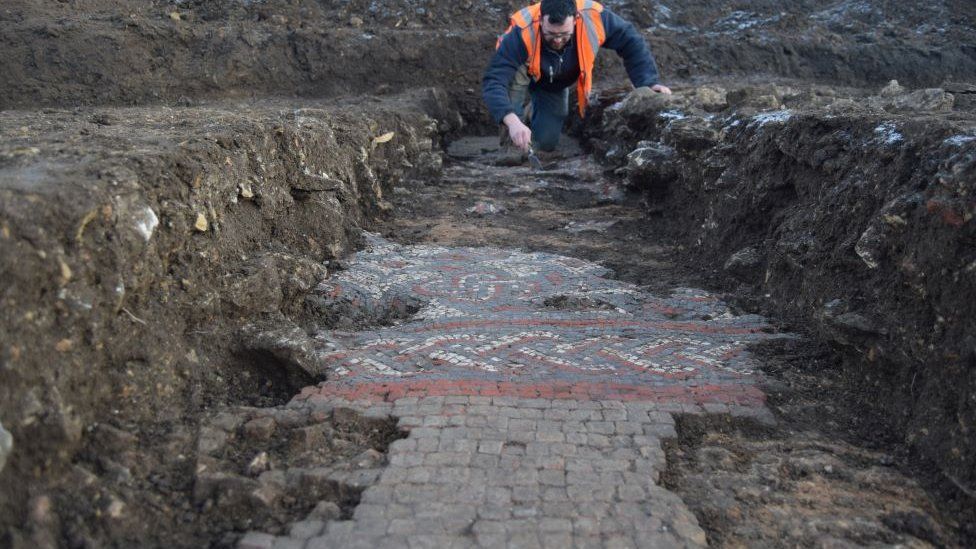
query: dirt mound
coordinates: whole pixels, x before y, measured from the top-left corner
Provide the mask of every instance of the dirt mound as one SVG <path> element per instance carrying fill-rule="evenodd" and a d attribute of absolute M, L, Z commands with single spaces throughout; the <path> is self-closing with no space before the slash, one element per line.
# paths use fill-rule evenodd
<path fill-rule="evenodd" d="M 106 457 L 90 430 L 103 425 L 116 441 L 110 453 L 123 452 L 137 464 L 154 448 L 166 447 L 165 460 L 175 460 L 194 431 L 199 412 L 217 403 L 277 404 L 328 372 L 303 370 L 300 362 L 274 354 L 273 340 L 261 337 L 271 328 L 294 329 L 303 322 L 304 294 L 327 274 L 322 262 L 340 257 L 356 242 L 360 231 L 389 210 L 388 195 L 404 173 L 435 173 L 440 169 L 439 136 L 460 122 L 441 91 L 420 90 L 385 101 L 351 101 L 322 105 L 265 102 L 193 109 L 106 109 L 3 114 L 0 153 L 0 275 L 6 283 L 0 292 L 3 367 L 0 371 L 0 412 L 15 444 L 0 481 L 2 530 L 30 524 L 34 534 L 69 540 L 72 531 L 57 518 L 62 511 L 72 516 L 72 505 L 46 495 L 66 478 L 98 488 Z M 138 468 L 126 473 L 150 483 L 153 470 Z M 257 321 L 265 327 L 257 332 L 244 330 Z"/>
<path fill-rule="evenodd" d="M 188 1 L 153 4 L 128 0 L 91 0 L 40 4 L 18 0 L 0 9 L 0 71 L 8 76 L 0 84 L 0 109 L 91 104 L 187 104 L 204 99 L 274 95 L 331 96 L 347 93 L 386 93 L 409 87 L 438 85 L 448 89 L 470 119 L 487 122 L 476 91 L 498 34 L 506 28 L 506 16 L 521 5 L 511 1 L 368 2 L 360 0 L 332 3 L 313 1 Z M 606 4 L 635 23 L 649 39 L 666 82 L 707 76 L 790 77 L 852 85 L 879 84 L 893 78 L 914 86 L 932 86 L 955 80 L 971 80 L 976 71 L 976 34 L 970 23 L 976 15 L 970 1 L 937 2 L 921 7 L 875 2 L 796 1 L 787 11 L 775 2 L 724 2 L 702 1 L 674 5 L 625 1 Z M 601 56 L 601 75 L 620 79 L 625 74 L 615 54 Z"/>
<path fill-rule="evenodd" d="M 837 91 L 770 86 L 729 90 L 701 87 L 671 99 L 636 92 L 618 102 L 604 101 L 605 108 L 593 117 L 591 145 L 642 191 L 659 228 L 685 241 L 690 259 L 713 273 L 714 281 L 754 296 L 747 306 L 796 320 L 836 346 L 844 354 L 861 403 L 877 412 L 875 426 L 890 425 L 921 457 L 935 463 L 944 481 L 969 494 L 976 485 L 976 452 L 970 430 L 976 421 L 972 303 L 976 290 L 972 188 L 976 167 L 976 116 L 966 108 L 954 110 L 955 96 L 940 89 L 910 91 L 892 84 L 877 94 L 838 95 Z"/>
<path fill-rule="evenodd" d="M 838 440 L 808 433 L 788 434 L 720 416 L 683 416 L 677 423 L 678 438 L 668 442 L 669 469 L 665 474 L 665 485 L 678 491 L 691 506 L 709 534 L 709 543 L 717 548 L 768 545 L 799 547 L 842 546 L 853 543 L 863 546 L 942 547 L 953 546 L 956 542 L 941 529 L 938 511 L 914 482 L 899 474 L 888 455 L 859 448 Z"/>

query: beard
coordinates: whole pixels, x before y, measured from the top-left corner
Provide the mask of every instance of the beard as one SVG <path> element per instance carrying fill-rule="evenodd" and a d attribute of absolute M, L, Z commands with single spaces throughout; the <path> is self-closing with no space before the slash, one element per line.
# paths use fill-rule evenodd
<path fill-rule="evenodd" d="M 567 46 L 572 43 L 572 40 L 568 40 L 557 46 L 554 42 L 546 39 L 544 39 L 544 42 L 547 47 L 557 52 L 560 52 L 566 49 Z"/>

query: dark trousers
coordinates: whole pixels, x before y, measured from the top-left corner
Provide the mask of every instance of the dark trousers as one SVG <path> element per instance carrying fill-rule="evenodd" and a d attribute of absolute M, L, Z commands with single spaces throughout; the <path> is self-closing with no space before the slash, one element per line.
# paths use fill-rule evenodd
<path fill-rule="evenodd" d="M 568 102 L 569 88 L 554 92 L 543 90 L 530 80 L 524 67 L 516 75 L 510 86 L 509 93 L 516 115 L 525 121 L 532 131 L 532 140 L 534 148 L 545 151 L 553 151 L 557 146 L 562 128 L 569 111 Z M 526 95 L 530 99 L 529 120 L 525 120 L 525 114 Z"/>

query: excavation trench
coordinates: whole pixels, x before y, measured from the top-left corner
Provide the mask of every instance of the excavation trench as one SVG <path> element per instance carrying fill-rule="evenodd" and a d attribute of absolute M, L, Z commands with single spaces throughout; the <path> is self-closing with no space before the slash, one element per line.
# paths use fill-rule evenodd
<path fill-rule="evenodd" d="M 361 276 L 351 251 L 388 250 L 384 274 L 442 247 L 460 265 L 529 261 L 523 253 L 572 258 L 601 273 L 601 281 L 542 295 L 532 311 L 559 316 L 630 314 L 629 303 L 592 291 L 622 283 L 666 324 L 753 322 L 746 313 L 762 312 L 805 338 L 775 338 L 754 348 L 761 381 L 736 394 L 741 406 L 766 397 L 783 428 L 754 430 L 729 417 L 680 419 L 665 482 L 685 498 L 714 543 L 827 542 L 965 544 L 970 422 L 970 318 L 959 299 L 972 294 L 972 173 L 975 142 L 971 112 L 953 108 L 944 91 L 886 98 L 861 91 L 841 98 L 813 87 L 692 88 L 673 99 L 603 91 L 584 126 L 573 130 L 598 163 L 569 138 L 539 173 L 490 137 L 465 137 L 440 146 L 464 124 L 454 104 L 439 90 L 422 90 L 376 100 L 343 100 L 298 108 L 286 102 L 160 110 L 146 108 L 3 113 L 2 189 L 4 290 L 2 319 L 5 338 L 0 410 L 16 444 L 2 473 L 4 540 L 14 546 L 123 544 L 232 546 L 246 531 L 311 538 L 333 523 L 354 527 L 357 503 L 387 467 L 392 442 L 408 435 L 389 414 L 307 402 L 310 396 L 399 398 L 389 387 L 343 393 L 343 351 L 370 337 L 406 340 L 411 320 L 438 313 L 429 296 L 406 291 L 344 299 L 334 285 Z M 823 527 L 789 530 L 778 517 L 805 505 L 806 521 Z M 831 503 L 859 490 L 863 498 L 841 515 Z M 917 465 L 933 497 L 900 473 Z M 777 331 L 765 323 L 745 330 L 762 340 Z M 409 367 L 428 372 L 443 364 L 427 360 Z M 757 113 L 773 97 L 779 108 Z M 813 482 L 817 499 L 803 492 Z"/>
<path fill-rule="evenodd" d="M 805 545 L 841 540 L 869 543 L 967 544 L 971 519 L 967 496 L 946 479 L 923 449 L 905 444 L 899 422 L 884 417 L 887 401 L 878 406 L 874 388 L 865 390 L 865 358 L 851 359 L 851 339 L 821 329 L 822 316 L 804 317 L 803 302 L 782 297 L 773 304 L 766 292 L 785 293 L 774 275 L 750 287 L 750 276 L 761 277 L 763 265 L 728 260 L 739 250 L 727 242 L 745 238 L 752 231 L 781 235 L 791 213 L 805 214 L 801 193 L 773 193 L 762 198 L 786 210 L 761 209 L 768 223 L 747 220 L 753 210 L 729 211 L 721 202 L 746 202 L 752 179 L 741 180 L 742 191 L 731 178 L 713 184 L 707 177 L 729 177 L 741 162 L 788 170 L 781 159 L 754 145 L 762 137 L 721 133 L 721 125 L 762 127 L 745 114 L 720 120 L 706 114 L 695 120 L 695 101 L 662 102 L 657 98 L 608 94 L 601 107 L 610 107 L 590 120 L 588 142 L 605 161 L 601 166 L 576 158 L 571 142 L 551 160 L 552 170 L 534 173 L 526 164 L 510 167 L 512 154 L 497 150 L 493 138 L 467 139 L 450 144 L 444 176 L 435 189 L 426 183 L 405 184 L 395 195 L 401 218 L 385 227 L 383 235 L 401 242 L 473 246 L 484 244 L 550 252 L 587 259 L 612 269 L 613 277 L 662 296 L 684 286 L 722 288 L 732 313 L 769 312 L 780 317 L 779 327 L 804 332 L 804 338 L 772 339 L 752 346 L 765 377 L 762 387 L 780 423 L 776 428 L 727 416 L 689 416 L 677 422 L 678 437 L 667 445 L 669 465 L 664 484 L 678 492 L 698 517 L 712 543 L 721 546 L 778 543 Z M 957 132 L 967 132 L 965 123 L 919 139 L 919 147 L 929 139 L 937 149 Z M 549 308 L 595 306 L 584 299 L 556 296 L 542 303 Z M 909 124 L 862 113 L 871 130 L 886 123 Z M 743 216 L 745 220 L 713 226 L 705 216 Z M 823 187 L 845 187 L 829 174 L 821 174 Z M 815 112 L 796 125 L 824 123 Z M 787 182 L 801 176 L 777 171 Z M 791 141 L 769 136 L 781 148 Z M 868 140 L 859 157 L 877 145 Z M 826 224 L 843 224 L 823 213 Z M 746 93 L 783 93 L 771 88 Z M 712 155 L 729 155 L 722 165 Z M 955 159 L 956 149 L 941 149 Z M 613 149 L 634 151 L 625 157 Z M 829 236 L 817 245 L 831 246 Z M 631 135 L 643 142 L 627 142 Z"/>
<path fill-rule="evenodd" d="M 414 418 L 408 404 L 367 409 L 292 401 L 295 394 L 329 391 L 339 362 L 321 356 L 369 332 L 394 333 L 434 306 L 404 290 L 395 301 L 347 303 L 319 290 L 348 276 L 350 255 L 380 238 L 410 254 L 411 246 L 474 247 L 564 256 L 590 262 L 608 284 L 625 284 L 666 322 L 708 324 L 755 312 L 802 338 L 771 338 L 748 349 L 763 373 L 760 390 L 783 429 L 759 428 L 724 415 L 683 417 L 674 434 L 670 416 L 646 416 L 653 436 L 674 435 L 665 480 L 686 502 L 655 488 L 655 533 L 680 532 L 689 544 L 702 542 L 692 510 L 714 544 L 853 543 L 974 545 L 976 370 L 974 190 L 976 155 L 973 2 L 958 0 L 915 5 L 875 2 L 751 3 L 730 13 L 727 2 L 606 2 L 645 34 L 666 80 L 687 79 L 672 100 L 599 88 L 586 121 L 569 123 L 579 142 L 544 160 L 552 168 L 539 174 L 488 139 L 459 135 L 494 132 L 477 90 L 486 61 L 515 4 L 508 2 L 424 2 L 180 1 L 167 4 L 109 0 L 45 3 L 9 0 L 0 14 L 0 233 L 0 546 L 233 546 L 246 530 L 309 538 L 333 523 L 348 530 L 382 471 L 417 447 L 392 411 Z M 573 288 L 541 297 L 532 311 L 548 315 L 607 315 L 633 304 Z M 597 84 L 625 81 L 622 62 L 601 54 Z M 845 524 L 828 503 L 854 496 L 856 525 Z M 907 469 L 925 484 L 927 496 L 899 474 Z M 528 442 L 512 441 L 506 452 L 528 451 Z M 807 525 L 782 531 L 798 515 Z"/>
<path fill-rule="evenodd" d="M 464 122 L 445 92 L 423 89 L 400 96 L 295 106 L 278 101 L 223 108 L 90 110 L 3 114 L 3 239 L 5 353 L 0 411 L 15 444 L 1 476 L 5 538 L 10 544 L 47 543 L 79 546 L 134 542 L 162 545 L 233 544 L 248 530 L 280 535 L 321 533 L 329 521 L 352 526 L 359 495 L 379 478 L 393 440 L 406 436 L 392 417 L 333 406 L 305 406 L 296 394 L 353 395 L 334 388 L 350 370 L 334 352 L 375 336 L 381 339 L 436 311 L 429 295 L 405 291 L 345 299 L 333 284 L 362 276 L 349 252 L 391 246 L 385 270 L 432 246 L 453 250 L 495 248 L 508 258 L 472 256 L 447 270 L 518 260 L 516 250 L 588 261 L 607 279 L 630 285 L 668 323 L 715 323 L 757 311 L 806 336 L 759 344 L 753 352 L 766 376 L 759 386 L 784 427 L 781 431 L 740 429 L 728 419 L 679 421 L 665 482 L 684 497 L 715 544 L 758 543 L 787 536 L 799 545 L 837 539 L 884 543 L 965 544 L 971 407 L 968 338 L 971 319 L 955 299 L 972 291 L 972 218 L 973 118 L 943 90 L 843 97 L 812 87 L 778 85 L 727 90 L 715 85 L 692 88 L 672 99 L 604 90 L 584 124 L 573 130 L 601 163 L 596 163 L 571 138 L 535 172 L 490 136 L 454 139 Z M 585 284 L 540 295 L 532 310 L 557 315 L 611 315 L 629 308 Z M 789 521 L 755 519 L 802 504 L 823 528 L 784 530 Z M 842 514 L 827 503 L 856 489 L 865 497 Z M 720 303 L 694 287 L 723 292 L 728 305 L 701 308 L 690 303 Z M 929 495 L 898 472 L 912 466 L 931 491 Z M 814 481 L 821 506 L 803 494 Z M 383 385 L 380 400 L 396 400 L 398 393 Z M 424 359 L 413 373 L 439 366 Z M 892 497 L 910 503 L 891 512 Z M 775 111 L 756 112 L 774 100 Z M 799 447 L 808 458 L 789 457 Z"/>

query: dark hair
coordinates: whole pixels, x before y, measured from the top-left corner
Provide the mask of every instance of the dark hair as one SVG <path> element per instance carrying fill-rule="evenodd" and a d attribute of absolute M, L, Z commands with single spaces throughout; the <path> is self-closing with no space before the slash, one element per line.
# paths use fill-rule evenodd
<path fill-rule="evenodd" d="M 541 14 L 543 17 L 548 15 L 550 24 L 560 24 L 564 22 L 566 18 L 575 16 L 576 12 L 576 4 L 575 0 L 542 0 L 541 5 Z"/>

